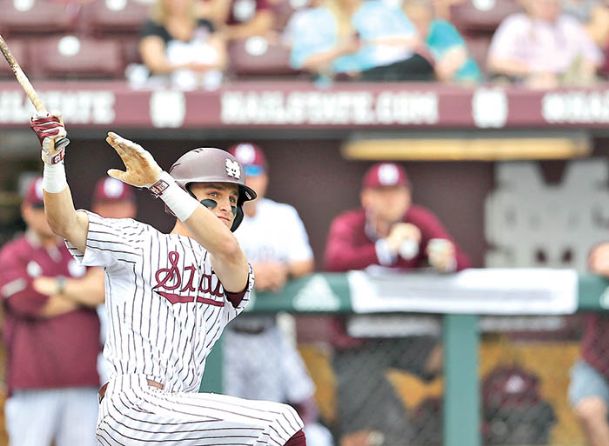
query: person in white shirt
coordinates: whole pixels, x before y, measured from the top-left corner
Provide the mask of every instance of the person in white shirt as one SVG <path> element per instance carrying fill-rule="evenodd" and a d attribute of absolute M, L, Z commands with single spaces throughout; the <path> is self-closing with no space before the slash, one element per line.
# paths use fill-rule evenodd
<path fill-rule="evenodd" d="M 603 55 L 575 17 L 563 14 L 559 0 L 526 0 L 526 13 L 518 13 L 508 16 L 500 25 L 494 35 L 489 49 L 487 63 L 488 69 L 494 76 L 499 77 L 534 88 L 554 88 L 560 85 L 573 84 L 588 84 L 594 81 L 596 71 L 603 59 Z"/>
<path fill-rule="evenodd" d="M 229 326 L 224 339 L 224 391 L 229 395 L 252 399 L 266 399 L 290 404 L 296 408 L 305 423 L 305 433 L 310 446 L 326 446 L 332 443 L 330 431 L 317 422 L 317 409 L 314 399 L 314 384 L 294 344 L 279 327 L 275 315 L 248 315 L 236 320 Z M 277 202 L 265 197 L 269 178 L 266 159 L 260 147 L 250 143 L 239 143 L 228 149 L 244 167 L 247 185 L 256 191 L 258 199 L 244 204 L 244 219 L 235 235 L 251 264 L 256 277 L 255 291 L 280 291 L 288 280 L 310 274 L 314 267 L 313 254 L 303 222 L 293 206 Z"/>

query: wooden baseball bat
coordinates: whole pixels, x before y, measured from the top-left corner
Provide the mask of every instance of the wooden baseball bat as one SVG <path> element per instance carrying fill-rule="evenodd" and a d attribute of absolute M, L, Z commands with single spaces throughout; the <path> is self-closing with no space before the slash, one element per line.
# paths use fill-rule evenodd
<path fill-rule="evenodd" d="M 26 75 L 11 52 L 4 38 L 0 34 L 0 50 L 8 63 L 18 82 L 24 91 L 28 98 L 35 108 L 37 112 L 42 114 L 47 113 L 46 107 L 40 98 Z M 55 145 L 57 149 L 61 149 L 69 144 L 69 140 L 66 138 L 62 138 L 57 140 Z"/>
<path fill-rule="evenodd" d="M 31 83 L 14 57 L 10 51 L 6 42 L 0 34 L 0 50 L 7 61 L 17 80 L 23 89 L 30 101 L 34 106 L 37 112 L 44 113 L 47 111 L 42 101 L 33 87 Z"/>

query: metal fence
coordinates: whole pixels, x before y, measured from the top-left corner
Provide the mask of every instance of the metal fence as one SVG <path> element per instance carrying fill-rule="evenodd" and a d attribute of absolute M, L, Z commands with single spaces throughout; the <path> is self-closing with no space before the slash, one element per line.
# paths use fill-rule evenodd
<path fill-rule="evenodd" d="M 393 332 L 401 316 L 411 325 L 402 336 L 374 335 L 364 341 L 350 344 L 336 341 L 335 319 L 349 320 L 353 314 L 341 307 L 335 312 L 320 309 L 301 311 L 293 306 L 296 292 L 290 296 L 259 296 L 255 304 L 259 311 L 269 312 L 280 302 L 276 310 L 289 311 L 296 315 L 299 351 L 316 386 L 315 396 L 320 412 L 320 421 L 331 430 L 336 446 L 438 446 L 442 445 L 477 446 L 520 445 L 585 446 L 585 440 L 567 397 L 571 368 L 580 356 L 580 342 L 583 320 L 579 314 L 563 315 L 492 316 L 420 314 L 380 316 L 387 333 Z M 583 310 L 602 311 L 601 296 L 607 283 L 599 277 L 586 276 L 579 286 L 579 307 Z M 219 361 L 210 359 L 206 379 L 213 380 L 213 368 Z M 362 334 L 361 324 L 351 323 L 351 327 Z"/>

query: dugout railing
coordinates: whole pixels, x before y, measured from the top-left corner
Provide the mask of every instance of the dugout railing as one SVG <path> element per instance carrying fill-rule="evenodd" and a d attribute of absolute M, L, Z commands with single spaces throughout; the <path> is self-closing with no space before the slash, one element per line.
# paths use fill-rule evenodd
<path fill-rule="evenodd" d="M 571 314 L 580 310 L 593 311 L 604 311 L 609 308 L 609 280 L 593 275 L 577 275 L 571 270 L 525 270 L 529 277 L 537 271 L 541 272 L 539 283 L 531 283 L 531 295 L 541 296 L 544 287 L 552 287 L 545 296 L 546 302 L 539 301 L 531 306 L 526 305 L 527 286 L 521 287 L 513 294 L 497 293 L 497 301 L 493 303 L 492 288 L 502 287 L 501 283 L 490 285 L 489 298 L 482 306 L 479 313 L 466 310 L 471 303 L 462 306 L 446 305 L 446 311 L 441 311 L 442 302 L 433 306 L 433 313 L 443 313 L 443 341 L 444 347 L 443 446 L 480 446 L 482 442 L 480 430 L 481 424 L 479 369 L 479 314 L 493 314 L 491 309 L 494 305 L 502 315 L 534 315 Z M 319 273 L 289 282 L 280 293 L 258 293 L 248 313 L 267 313 L 288 312 L 293 314 L 320 315 L 362 313 L 362 307 L 357 305 L 354 295 L 362 293 L 361 284 L 362 272 L 355 281 L 349 274 Z M 391 277 L 394 293 L 400 293 L 395 284 L 403 280 L 404 291 L 410 285 L 424 289 L 427 282 L 435 292 L 446 283 L 448 298 L 457 289 L 462 301 L 467 301 L 468 287 L 447 277 L 427 274 L 409 274 Z M 208 359 L 202 390 L 222 392 L 222 350 L 220 341 Z M 497 270 L 493 275 L 509 274 L 506 270 Z M 404 312 L 411 312 L 412 305 L 406 304 Z M 374 306 L 363 310 L 375 314 Z M 469 290 L 475 295 L 481 290 L 473 288 Z M 553 280 L 562 275 L 567 281 Z M 315 298 L 314 290 L 323 295 Z M 539 309 L 548 304 L 547 312 Z M 389 309 L 384 307 L 381 311 L 386 314 Z M 486 270 L 478 270 L 484 276 Z M 505 302 L 514 298 L 514 302 Z M 549 272 L 549 277 L 542 276 Z"/>

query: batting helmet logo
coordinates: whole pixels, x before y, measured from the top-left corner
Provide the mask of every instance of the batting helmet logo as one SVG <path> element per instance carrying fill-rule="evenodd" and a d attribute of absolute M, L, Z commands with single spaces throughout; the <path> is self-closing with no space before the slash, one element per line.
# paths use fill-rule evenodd
<path fill-rule="evenodd" d="M 241 175 L 240 168 L 240 166 L 238 162 L 227 158 L 225 163 L 227 175 L 232 177 L 236 179 L 239 179 Z"/>

